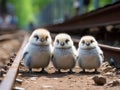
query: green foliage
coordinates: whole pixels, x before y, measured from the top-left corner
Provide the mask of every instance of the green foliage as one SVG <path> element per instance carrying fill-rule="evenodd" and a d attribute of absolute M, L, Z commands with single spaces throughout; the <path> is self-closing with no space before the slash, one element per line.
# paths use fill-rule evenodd
<path fill-rule="evenodd" d="M 112 0 L 98 0 L 99 2 L 99 7 L 103 7 L 108 4 L 112 3 Z M 89 6 L 89 11 L 95 10 L 94 9 L 93 0 L 91 0 L 91 2 Z"/>
<path fill-rule="evenodd" d="M 33 7 L 34 5 L 33 10 L 35 12 L 37 12 L 43 8 L 44 6 L 45 5 L 49 2 L 53 0 L 31 0 L 32 2 Z"/>
<path fill-rule="evenodd" d="M 24 27 L 25 26 L 31 21 L 35 21 L 35 15 L 40 11 L 42 7 L 50 1 L 52 0 L 8 0 L 8 2 L 12 3 L 14 5 L 15 9 L 15 14 L 17 15 L 18 19 L 18 23 L 20 27 Z"/>

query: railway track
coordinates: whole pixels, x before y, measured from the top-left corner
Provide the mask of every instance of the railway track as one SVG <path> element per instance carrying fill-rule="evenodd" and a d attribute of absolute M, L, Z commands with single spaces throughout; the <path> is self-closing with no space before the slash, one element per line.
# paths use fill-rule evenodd
<path fill-rule="evenodd" d="M 27 33 L 24 38 L 23 44 L 22 45 L 18 52 L 16 57 L 13 63 L 9 69 L 7 73 L 0 86 L 0 89 L 3 90 L 12 90 L 15 82 L 16 77 L 18 73 L 20 62 L 20 61 L 22 57 L 21 58 L 22 51 L 24 47 L 28 40 L 29 36 Z M 115 60 L 119 63 L 120 63 L 120 59 L 119 61 L 120 57 L 120 48 L 113 47 L 101 44 L 99 44 L 99 45 L 104 52 L 105 56 L 105 60 L 107 60 L 111 59 L 111 58 Z M 72 38 L 74 42 L 74 43 L 76 46 L 77 47 L 79 40 L 80 39 Z M 53 39 L 55 36 L 55 34 L 52 34 Z"/>
<path fill-rule="evenodd" d="M 5 30 L 1 30 L 0 28 L 0 35 L 9 34 L 11 34 L 17 32 L 17 30 L 11 30 L 9 29 Z"/>
<path fill-rule="evenodd" d="M 24 38 L 24 40 L 20 49 L 19 50 L 17 55 L 13 63 L 9 69 L 9 70 L 6 75 L 6 76 L 0 86 L 0 89 L 3 90 L 12 90 L 13 84 L 14 86 L 15 79 L 17 75 L 20 63 L 22 51 L 27 42 L 27 41 L 29 37 L 30 36 L 26 34 Z"/>
<path fill-rule="evenodd" d="M 103 9 L 100 9 L 95 11 L 81 16 L 77 16 L 73 18 L 72 19 L 60 24 L 51 25 L 44 27 L 46 28 L 52 32 L 56 32 L 58 33 L 63 32 L 72 33 L 76 32 L 79 33 L 80 31 L 80 29 L 87 28 L 102 26 L 118 24 L 120 24 L 120 14 L 119 10 L 120 6 L 120 2 L 113 4 L 112 7 L 107 7 Z M 1 83 L 0 85 L 0 89 L 3 90 L 12 90 L 15 82 L 16 76 L 17 76 L 20 63 L 21 57 L 22 59 L 21 54 L 23 49 L 25 45 L 26 44 L 29 37 L 28 33 L 27 35 L 25 35 L 24 41 L 20 49 L 19 50 L 17 55 L 14 61 L 8 71 L 5 77 Z M 112 59 L 116 61 L 119 66 L 120 66 L 120 48 L 118 48 L 106 45 L 100 44 L 99 45 L 103 51 L 105 56 L 105 60 L 109 61 L 110 60 Z M 77 47 L 79 40 L 80 39 L 72 38 L 76 47 Z M 53 39 L 55 36 L 55 34 L 52 34 Z M 1 31 L 0 34 L 3 34 Z M 107 14 L 105 13 L 103 12 L 107 12 Z M 105 18 L 100 18 L 103 17 Z M 114 17 L 116 18 L 113 18 Z"/>

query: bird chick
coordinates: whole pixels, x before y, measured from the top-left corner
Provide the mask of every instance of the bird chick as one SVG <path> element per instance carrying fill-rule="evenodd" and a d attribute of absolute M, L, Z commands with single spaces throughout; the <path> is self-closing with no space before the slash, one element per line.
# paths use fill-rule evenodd
<path fill-rule="evenodd" d="M 78 52 L 78 62 L 79 66 L 83 69 L 83 72 L 85 72 L 85 69 L 95 69 L 95 72 L 97 72 L 97 70 L 101 65 L 104 59 L 103 53 L 99 46 L 98 45 L 98 44 L 94 37 L 92 36 L 83 36 L 80 41 L 79 43 Z"/>
<path fill-rule="evenodd" d="M 70 36 L 70 35 L 63 33 L 59 34 L 55 37 L 55 38 L 53 50 L 53 58 L 52 59 L 54 67 L 58 70 L 58 73 L 62 72 L 59 70 L 64 69 L 69 69 L 69 73 L 72 73 L 72 69 L 73 69 L 76 63 L 76 59 L 77 53 L 75 48 L 73 44 L 73 42 Z"/>
<path fill-rule="evenodd" d="M 41 29 L 43 28 L 39 29 L 38 29 L 34 31 L 30 37 L 28 42 L 24 49 L 23 54 L 23 61 L 25 66 L 29 68 L 29 72 L 31 73 L 32 72 L 32 68 L 42 68 L 41 72 L 44 72 L 44 68 L 47 67 L 50 61 L 52 50 L 52 41 L 49 31 L 48 31 L 45 29 Z"/>

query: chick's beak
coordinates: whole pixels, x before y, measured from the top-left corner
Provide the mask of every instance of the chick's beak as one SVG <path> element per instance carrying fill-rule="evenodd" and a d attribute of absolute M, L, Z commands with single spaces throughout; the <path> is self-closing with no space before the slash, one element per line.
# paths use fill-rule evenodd
<path fill-rule="evenodd" d="M 87 46 L 91 45 L 89 44 L 91 43 L 86 43 Z"/>
<path fill-rule="evenodd" d="M 64 43 L 62 41 L 61 46 L 64 46 Z"/>
<path fill-rule="evenodd" d="M 42 37 L 40 41 L 43 42 L 45 41 Z"/>

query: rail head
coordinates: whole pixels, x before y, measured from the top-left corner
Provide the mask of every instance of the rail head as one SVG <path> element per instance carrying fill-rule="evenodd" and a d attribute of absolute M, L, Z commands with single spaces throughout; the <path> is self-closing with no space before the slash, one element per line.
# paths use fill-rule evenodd
<path fill-rule="evenodd" d="M 29 36 L 30 35 L 26 34 L 23 42 L 21 47 L 18 52 L 18 53 L 12 65 L 8 71 L 5 77 L 1 83 L 0 86 L 0 90 L 12 90 L 15 80 L 15 79 L 17 75 L 20 63 L 22 57 L 21 56 L 23 49 L 26 44 L 28 40 Z"/>
<path fill-rule="evenodd" d="M 107 50 L 118 52 L 120 53 L 120 48 L 118 47 L 108 46 L 110 45 L 99 44 L 99 45 L 102 49 Z M 73 38 L 71 39 L 75 42 L 74 43 L 78 45 L 78 44 L 80 40 L 75 38 Z M 53 39 L 54 37 L 55 39 L 56 34 L 52 34 L 54 33 L 51 34 Z"/>
<path fill-rule="evenodd" d="M 109 50 L 113 51 L 120 52 L 120 48 L 116 47 L 109 46 L 107 45 L 99 44 L 99 46 L 103 49 Z"/>
<path fill-rule="evenodd" d="M 104 50 L 108 50 L 110 51 L 119 52 L 120 54 L 120 48 L 107 45 L 101 44 L 98 45 Z M 73 38 L 74 43 L 78 44 L 79 43 L 79 39 L 77 39 Z"/>

